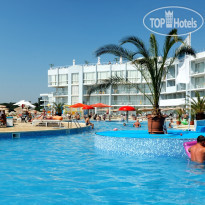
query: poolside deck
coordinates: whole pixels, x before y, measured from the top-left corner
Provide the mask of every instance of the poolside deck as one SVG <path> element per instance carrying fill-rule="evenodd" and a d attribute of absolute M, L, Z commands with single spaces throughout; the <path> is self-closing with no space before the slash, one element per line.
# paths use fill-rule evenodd
<path fill-rule="evenodd" d="M 0 129 L 0 133 L 4 133 L 9 132 L 13 133 L 14 132 L 20 132 L 37 131 L 53 130 L 66 129 L 70 129 L 77 128 L 75 124 L 73 122 L 71 125 L 71 122 L 68 128 L 68 123 L 64 122 L 62 122 L 62 123 L 64 127 L 48 127 L 38 126 L 34 126 L 30 123 L 16 123 L 15 122 L 14 127 L 4 127 L 6 128 L 2 127 Z M 86 123 L 79 123 L 81 127 L 86 127 L 85 124 Z"/>

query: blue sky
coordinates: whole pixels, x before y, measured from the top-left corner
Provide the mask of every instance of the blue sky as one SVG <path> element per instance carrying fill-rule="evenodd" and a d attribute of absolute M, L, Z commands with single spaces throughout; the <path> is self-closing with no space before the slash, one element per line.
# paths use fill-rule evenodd
<path fill-rule="evenodd" d="M 197 11 L 205 18 L 205 5 L 203 0 L 174 0 L 170 1 L 166 0 L 147 0 L 143 1 L 135 0 L 17 0 L 0 0 L 0 58 L 1 80 L 1 88 L 0 103 L 5 102 L 14 102 L 23 99 L 35 102 L 41 93 L 46 93 L 50 91 L 47 86 L 47 70 L 52 62 L 55 66 L 66 65 L 71 65 L 74 58 L 77 64 L 82 64 L 86 60 L 92 63 L 98 62 L 94 55 L 94 51 L 101 46 L 110 43 L 117 43 L 123 37 L 130 35 L 135 35 L 146 41 L 148 40 L 150 33 L 144 26 L 142 21 L 145 14 L 154 9 L 165 6 L 181 6 L 191 8 Z M 199 51 L 205 50 L 205 29 L 204 26 L 198 31 L 192 34 L 192 46 Z M 114 56 L 103 56 L 102 61 L 114 60 Z M 163 37 L 157 35 L 159 42 L 163 42 Z"/>

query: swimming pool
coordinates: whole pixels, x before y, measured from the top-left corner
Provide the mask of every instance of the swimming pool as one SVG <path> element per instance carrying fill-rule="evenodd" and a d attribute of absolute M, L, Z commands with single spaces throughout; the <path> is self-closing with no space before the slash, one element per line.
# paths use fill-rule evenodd
<path fill-rule="evenodd" d="M 141 157 L 133 155 L 107 152 L 98 149 L 95 145 L 95 132 L 98 132 L 112 129 L 116 127 L 123 130 L 127 129 L 132 130 L 136 129 L 129 124 L 124 128 L 121 123 L 95 122 L 95 130 L 76 135 L 60 136 L 35 137 L 15 139 L 4 139 L 0 140 L 1 145 L 0 152 L 0 166 L 1 170 L 0 179 L 0 204 L 104 204 L 203 204 L 205 201 L 204 190 L 205 192 L 205 166 L 189 162 L 188 157 L 157 157 L 153 158 Z"/>

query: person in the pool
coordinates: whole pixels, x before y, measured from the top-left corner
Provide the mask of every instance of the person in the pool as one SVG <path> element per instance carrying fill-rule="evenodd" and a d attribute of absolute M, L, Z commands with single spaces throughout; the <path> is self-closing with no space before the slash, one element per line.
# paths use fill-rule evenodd
<path fill-rule="evenodd" d="M 137 121 L 133 124 L 133 127 L 138 127 L 136 128 L 141 127 L 141 124 L 139 122 L 139 120 L 135 120 Z"/>
<path fill-rule="evenodd" d="M 86 126 L 91 126 L 93 130 L 94 127 L 94 124 L 90 122 L 90 120 L 91 116 L 89 115 L 85 120 Z"/>
<path fill-rule="evenodd" d="M 199 135 L 201 136 L 198 136 L 197 140 L 197 144 L 192 146 L 192 147 L 189 148 L 189 152 L 191 153 L 191 160 L 195 162 L 202 163 L 205 161 L 205 137 L 203 135 Z"/>

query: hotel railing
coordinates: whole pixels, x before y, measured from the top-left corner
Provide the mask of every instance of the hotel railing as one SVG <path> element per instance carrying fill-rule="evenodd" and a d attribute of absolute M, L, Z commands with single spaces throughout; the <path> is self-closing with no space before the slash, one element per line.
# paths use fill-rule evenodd
<path fill-rule="evenodd" d="M 68 92 L 54 92 L 53 95 L 56 96 L 68 95 Z"/>

